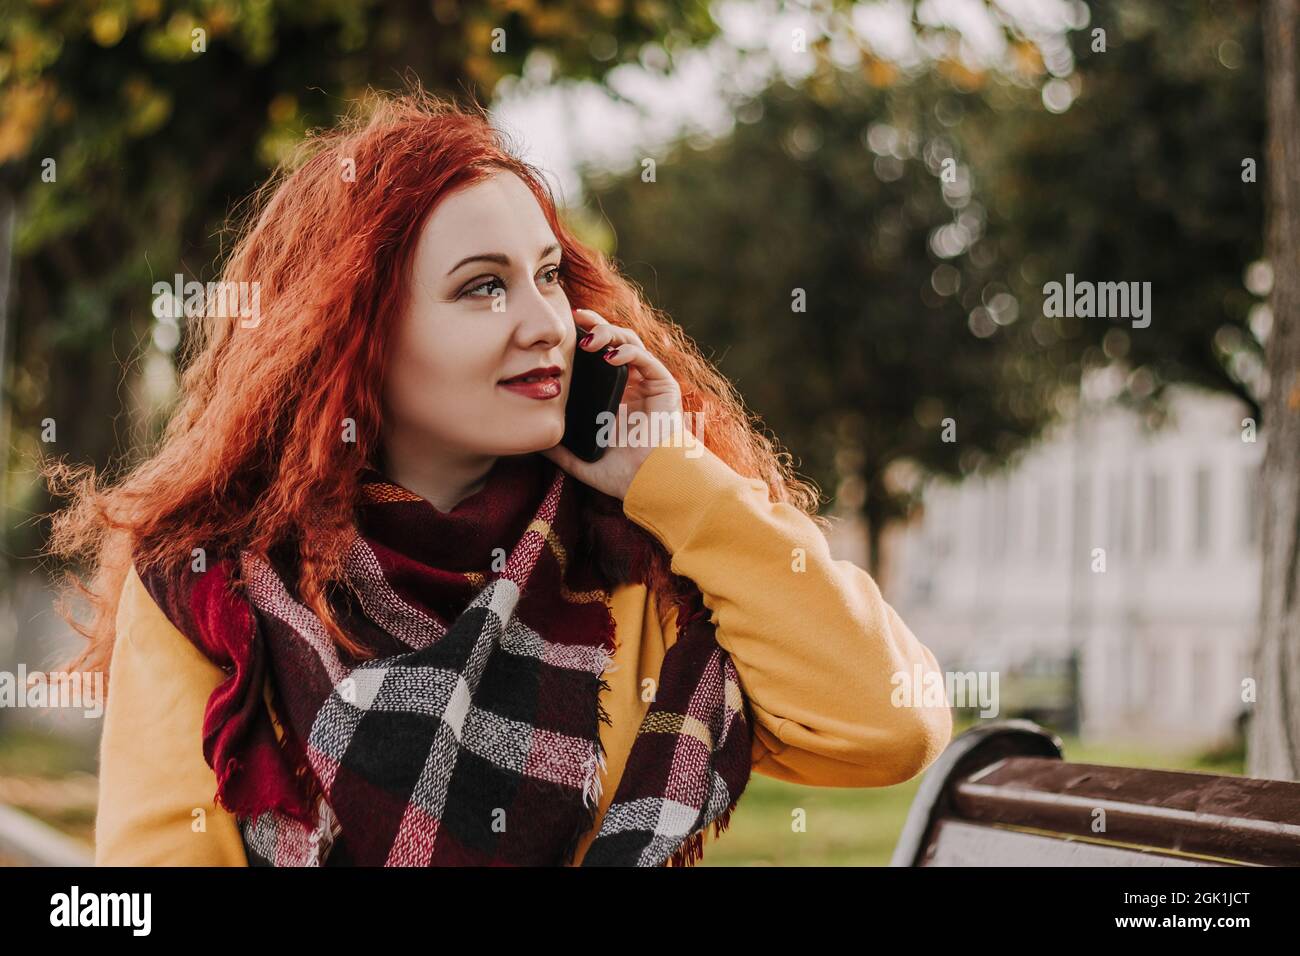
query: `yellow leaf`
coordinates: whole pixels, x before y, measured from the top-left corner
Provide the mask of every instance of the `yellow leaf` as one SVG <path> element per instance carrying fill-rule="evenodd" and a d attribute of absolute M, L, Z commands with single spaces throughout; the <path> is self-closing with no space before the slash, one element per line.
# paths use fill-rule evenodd
<path fill-rule="evenodd" d="M 112 47 L 120 41 L 126 29 L 126 18 L 117 10 L 100 10 L 93 15 L 90 22 L 91 33 L 96 43 L 103 47 Z"/>
<path fill-rule="evenodd" d="M 40 81 L 36 83 L 12 86 L 4 92 L 0 114 L 0 163 L 26 155 L 28 150 L 46 112 L 47 104 L 53 95 L 53 85 L 47 81 Z"/>
<path fill-rule="evenodd" d="M 898 78 L 899 70 L 893 63 L 868 55 L 864 60 L 862 69 L 866 81 L 873 87 L 880 88 L 892 86 Z"/>
<path fill-rule="evenodd" d="M 939 73 L 950 81 L 958 88 L 965 91 L 970 91 L 978 88 L 983 85 L 985 78 L 984 72 L 972 70 L 962 61 L 952 58 L 946 58 L 939 61 L 938 68 Z"/>
<path fill-rule="evenodd" d="M 1035 44 L 1027 41 L 1017 41 L 1012 48 L 1012 60 L 1017 70 L 1027 77 L 1040 76 L 1044 71 L 1044 65 L 1041 52 Z"/>

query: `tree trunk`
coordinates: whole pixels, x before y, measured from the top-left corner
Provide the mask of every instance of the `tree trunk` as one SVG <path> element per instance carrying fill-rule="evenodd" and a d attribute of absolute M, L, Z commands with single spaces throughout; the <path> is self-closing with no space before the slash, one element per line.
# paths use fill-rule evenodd
<path fill-rule="evenodd" d="M 868 479 L 866 499 L 863 504 L 862 513 L 866 526 L 868 549 L 866 569 L 883 592 L 887 586 L 884 576 L 887 572 L 883 555 L 884 535 L 887 519 L 887 511 L 883 497 L 883 489 L 878 482 Z"/>
<path fill-rule="evenodd" d="M 7 188 L 0 187 L 0 575 L 7 575 L 8 537 L 8 480 L 10 463 L 10 405 L 8 399 L 10 385 L 9 374 L 9 329 L 12 311 L 9 306 L 12 274 L 12 241 L 16 215 L 14 197 Z"/>
<path fill-rule="evenodd" d="M 10 621 L 15 619 L 17 606 L 16 589 L 11 566 L 8 529 L 10 518 L 8 509 L 10 453 L 9 353 L 11 315 L 12 241 L 15 222 L 15 200 L 9 189 L 0 186 L 0 626 L 8 627 Z M 11 670 L 16 662 L 16 639 L 0 632 L 0 668 Z M 0 731 L 13 719 L 7 708 L 0 708 Z"/>
<path fill-rule="evenodd" d="M 1258 640 L 1254 668 L 1258 696 L 1251 713 L 1247 771 L 1253 776 L 1295 780 L 1300 766 L 1300 267 L 1300 125 L 1297 91 L 1296 36 L 1299 0 L 1268 0 L 1264 5 L 1264 52 L 1268 129 L 1266 161 L 1267 201 L 1267 253 L 1275 274 L 1271 303 L 1274 319 L 1267 347 L 1269 388 L 1262 407 L 1266 446 L 1259 492 L 1263 497 L 1262 573 Z"/>

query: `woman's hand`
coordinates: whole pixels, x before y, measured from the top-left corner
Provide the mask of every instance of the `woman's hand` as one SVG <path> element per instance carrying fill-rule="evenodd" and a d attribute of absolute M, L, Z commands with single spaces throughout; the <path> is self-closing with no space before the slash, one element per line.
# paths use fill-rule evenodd
<path fill-rule="evenodd" d="M 656 444 L 666 444 L 673 440 L 676 433 L 670 429 L 666 436 L 649 424 L 670 421 L 678 428 L 682 422 L 681 388 L 661 361 L 646 349 L 634 331 L 613 325 L 592 310 L 579 309 L 573 312 L 578 325 L 588 333 L 585 339 L 580 336 L 576 347 L 595 352 L 613 343 L 618 351 L 605 359 L 612 364 L 629 366 L 629 375 L 621 404 L 630 421 L 636 412 L 644 413 L 647 421 L 645 445 L 629 446 L 624 435 L 615 428 L 614 441 L 597 462 L 582 461 L 560 443 L 541 453 L 574 477 L 597 490 L 622 500 L 631 484 L 634 475 Z"/>

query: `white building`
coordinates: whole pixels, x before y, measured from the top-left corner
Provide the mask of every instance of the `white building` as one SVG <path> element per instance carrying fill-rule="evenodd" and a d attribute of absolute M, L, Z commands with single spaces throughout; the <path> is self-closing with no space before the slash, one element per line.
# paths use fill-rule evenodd
<path fill-rule="evenodd" d="M 1112 404 L 1093 404 L 1046 436 L 1015 465 L 994 478 L 932 484 L 925 493 L 923 514 L 891 543 L 890 600 L 948 671 L 1014 668 L 1032 660 L 1061 660 L 1078 651 L 1082 735 L 1090 739 L 1135 740 L 1201 747 L 1228 739 L 1241 709 L 1242 681 L 1250 676 L 1259 596 L 1259 512 L 1255 485 L 1264 448 L 1243 425 L 1246 407 L 1231 397 L 1180 389 L 1171 399 L 1172 414 L 1162 429 L 1151 431 L 1136 414 Z"/>

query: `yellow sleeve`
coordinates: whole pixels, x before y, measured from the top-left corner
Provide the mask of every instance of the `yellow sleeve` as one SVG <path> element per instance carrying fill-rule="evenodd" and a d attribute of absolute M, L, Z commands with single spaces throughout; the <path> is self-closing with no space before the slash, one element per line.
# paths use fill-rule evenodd
<path fill-rule="evenodd" d="M 731 655 L 754 713 L 754 771 L 793 783 L 833 787 L 870 787 L 896 784 L 914 777 L 936 759 L 951 739 L 952 719 L 946 698 L 942 706 L 893 706 L 897 674 L 922 687 L 943 677 L 936 660 L 884 599 L 870 574 L 848 561 L 833 560 L 821 529 L 796 506 L 770 502 L 765 482 L 740 475 L 688 433 L 683 446 L 657 446 L 637 470 L 623 502 L 625 515 L 653 534 L 672 555 L 672 570 L 694 581 L 712 615 L 719 644 Z M 665 627 L 675 627 L 675 609 L 666 615 Z"/>
<path fill-rule="evenodd" d="M 248 866 L 234 815 L 215 804 L 216 778 L 201 752 L 203 715 L 210 694 L 227 675 L 208 660 L 166 619 L 132 568 L 127 577 L 119 606 L 116 639 L 110 663 L 107 703 L 100 746 L 99 798 L 95 829 L 95 862 L 97 866 L 158 865 L 185 866 Z"/>

